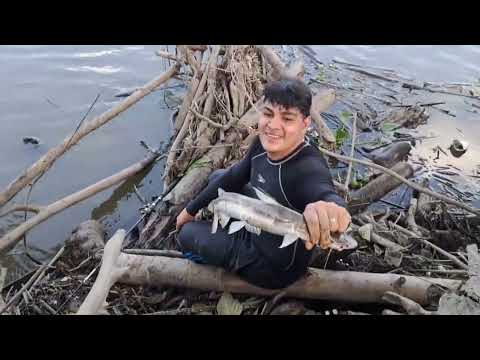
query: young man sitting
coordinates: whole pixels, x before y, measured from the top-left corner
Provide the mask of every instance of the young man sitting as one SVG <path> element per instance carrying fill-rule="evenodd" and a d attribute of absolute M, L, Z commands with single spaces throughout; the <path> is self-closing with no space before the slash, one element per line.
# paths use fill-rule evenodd
<path fill-rule="evenodd" d="M 264 103 L 258 125 L 259 134 L 250 147 L 244 159 L 225 170 L 215 172 L 210 178 L 207 187 L 177 216 L 178 240 L 182 251 L 194 261 L 221 267 L 237 275 L 253 285 L 274 289 L 287 287 L 306 273 L 313 247 L 318 244 L 325 250 L 331 242 L 330 234 L 345 232 L 351 220 L 344 201 L 335 191 L 328 166 L 320 151 L 308 142 L 305 137 L 311 123 L 310 112 L 312 97 L 310 90 L 304 83 L 298 80 L 280 80 L 267 85 L 264 92 Z M 193 221 L 198 211 L 205 207 L 218 196 L 219 187 L 228 192 L 236 192 L 255 197 L 251 186 L 259 188 L 283 205 L 303 214 L 309 231 L 310 240 L 304 245 L 300 239 L 285 248 L 279 248 L 283 237 L 262 231 L 259 236 L 244 229 L 229 235 L 228 228 L 218 227 L 216 234 L 211 233 L 212 223 L 205 221 Z"/>

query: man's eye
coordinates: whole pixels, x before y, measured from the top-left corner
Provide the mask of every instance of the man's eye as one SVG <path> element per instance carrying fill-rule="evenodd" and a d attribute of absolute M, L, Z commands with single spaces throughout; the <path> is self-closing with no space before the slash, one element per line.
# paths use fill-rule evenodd
<path fill-rule="evenodd" d="M 263 115 L 267 117 L 272 117 L 273 115 L 273 114 L 266 112 L 264 112 Z"/>
<path fill-rule="evenodd" d="M 292 121 L 295 119 L 291 118 L 284 118 L 285 121 L 290 122 L 288 121 Z"/>

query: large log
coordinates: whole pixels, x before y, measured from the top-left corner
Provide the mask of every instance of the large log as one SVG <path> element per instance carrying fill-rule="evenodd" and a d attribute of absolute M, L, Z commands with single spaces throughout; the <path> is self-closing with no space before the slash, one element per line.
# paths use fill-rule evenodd
<path fill-rule="evenodd" d="M 388 174 L 382 174 L 360 189 L 352 193 L 349 203 L 349 210 L 353 213 L 357 213 L 366 208 L 371 203 L 379 200 L 402 183 L 400 180 Z M 399 162 L 391 170 L 404 178 L 408 178 L 412 176 L 414 172 L 412 166 L 405 162 Z"/>
<path fill-rule="evenodd" d="M 336 95 L 333 89 L 323 90 L 316 94 L 313 98 L 310 112 L 312 121 L 316 124 L 323 140 L 329 148 L 333 147 L 336 141 L 334 136 L 332 132 L 327 125 L 324 120 L 320 113 L 325 111 L 332 106 L 336 99 Z"/>
<path fill-rule="evenodd" d="M 427 305 L 437 300 L 439 295 L 439 284 L 451 290 L 457 290 L 463 282 L 456 280 L 418 277 L 390 274 L 365 273 L 349 271 L 337 271 L 321 270 L 310 268 L 309 274 L 285 289 L 274 290 L 259 288 L 222 269 L 210 266 L 197 264 L 185 259 L 171 258 L 156 256 L 131 255 L 122 253 L 118 259 L 117 266 L 129 268 L 117 281 L 132 285 L 161 286 L 173 286 L 183 288 L 191 288 L 209 291 L 219 291 L 265 296 L 272 296 L 282 291 L 286 291 L 286 296 L 296 298 L 329 300 L 358 303 L 383 303 L 382 298 L 386 292 L 391 291 L 397 293 L 422 305 Z"/>
<path fill-rule="evenodd" d="M 373 162 L 380 165 L 384 167 L 390 168 L 394 165 L 400 161 L 404 160 L 405 158 L 411 150 L 411 146 L 410 143 L 405 141 L 406 142 L 398 142 L 391 145 L 387 147 L 381 151 L 375 152 L 370 157 Z"/>

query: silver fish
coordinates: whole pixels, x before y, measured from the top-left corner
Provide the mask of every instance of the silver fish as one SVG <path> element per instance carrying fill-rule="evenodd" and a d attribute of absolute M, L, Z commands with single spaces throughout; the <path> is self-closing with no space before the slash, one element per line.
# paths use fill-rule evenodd
<path fill-rule="evenodd" d="M 210 202 L 208 208 L 214 215 L 212 227 L 212 234 L 217 231 L 219 221 L 223 229 L 226 226 L 231 218 L 238 219 L 230 224 L 229 230 L 229 234 L 236 232 L 243 228 L 250 232 L 259 235 L 262 230 L 277 235 L 283 236 L 283 241 L 279 248 L 283 248 L 293 243 L 299 238 L 305 241 L 309 241 L 309 236 L 308 229 L 302 214 L 284 206 L 262 191 L 254 187 L 254 189 L 259 199 L 255 199 L 237 193 L 227 192 L 222 189 L 218 189 L 218 197 Z M 338 237 L 331 235 L 332 243 L 329 247 L 338 251 L 355 248 L 358 244 L 354 238 L 345 232 Z"/>

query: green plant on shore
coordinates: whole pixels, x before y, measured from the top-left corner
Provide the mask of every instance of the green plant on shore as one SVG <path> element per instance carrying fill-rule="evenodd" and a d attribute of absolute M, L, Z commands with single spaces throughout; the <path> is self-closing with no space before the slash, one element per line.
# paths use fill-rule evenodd
<path fill-rule="evenodd" d="M 347 129 L 343 126 L 336 131 L 335 136 L 336 143 L 336 147 L 339 149 L 343 146 L 344 142 L 348 139 L 349 135 L 349 133 Z"/>
<path fill-rule="evenodd" d="M 187 171 L 187 173 L 196 168 L 204 167 L 209 165 L 210 163 L 211 162 L 207 160 L 197 159 L 190 165 Z"/>
<path fill-rule="evenodd" d="M 320 68 L 319 72 L 315 78 L 317 81 L 321 81 L 321 82 L 326 80 L 326 75 L 325 68 L 323 67 L 321 68 Z"/>
<path fill-rule="evenodd" d="M 339 118 L 343 124 L 342 127 L 337 130 L 335 136 L 336 142 L 336 146 L 337 148 L 341 148 L 346 140 L 349 138 L 349 134 L 348 125 L 349 120 L 352 116 L 352 113 L 351 113 L 347 111 L 342 111 L 340 114 Z"/>
<path fill-rule="evenodd" d="M 358 174 L 359 173 L 355 171 L 350 183 L 350 187 L 353 189 L 358 189 L 366 185 L 369 181 L 367 177 L 363 177 Z"/>

